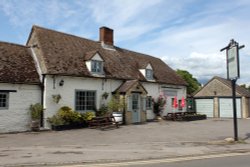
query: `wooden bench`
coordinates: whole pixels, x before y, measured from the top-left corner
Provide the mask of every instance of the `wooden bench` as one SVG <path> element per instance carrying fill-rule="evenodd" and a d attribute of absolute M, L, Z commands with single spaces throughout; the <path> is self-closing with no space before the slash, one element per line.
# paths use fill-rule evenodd
<path fill-rule="evenodd" d="M 114 117 L 115 116 L 110 115 L 112 116 L 108 116 L 96 117 L 94 118 L 88 122 L 89 126 L 89 127 L 94 128 L 99 128 L 103 130 L 106 128 L 114 127 L 119 128 L 119 126 L 118 121 L 117 123 Z"/>
<path fill-rule="evenodd" d="M 175 121 L 178 120 L 182 120 L 182 117 L 186 115 L 195 114 L 195 112 L 171 112 L 173 113 L 169 113 L 165 116 L 164 116 L 166 120 L 171 120 Z"/>
<path fill-rule="evenodd" d="M 182 118 L 183 115 L 184 117 L 184 112 L 171 112 L 173 113 L 169 113 L 164 117 L 168 120 L 173 120 L 174 121 L 183 119 Z"/>

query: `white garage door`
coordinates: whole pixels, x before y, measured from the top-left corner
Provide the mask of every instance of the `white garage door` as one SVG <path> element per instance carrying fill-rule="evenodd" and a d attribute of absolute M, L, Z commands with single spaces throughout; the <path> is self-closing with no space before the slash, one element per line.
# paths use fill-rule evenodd
<path fill-rule="evenodd" d="M 233 118 L 233 110 L 232 99 L 230 98 L 220 98 L 219 101 L 219 107 L 220 117 L 223 118 Z M 241 99 L 237 98 L 239 99 L 236 99 L 237 117 L 239 118 L 242 118 L 241 113 Z"/>
<path fill-rule="evenodd" d="M 196 109 L 197 113 L 202 114 L 206 114 L 208 118 L 209 117 L 214 117 L 213 112 L 213 99 L 195 99 Z"/>

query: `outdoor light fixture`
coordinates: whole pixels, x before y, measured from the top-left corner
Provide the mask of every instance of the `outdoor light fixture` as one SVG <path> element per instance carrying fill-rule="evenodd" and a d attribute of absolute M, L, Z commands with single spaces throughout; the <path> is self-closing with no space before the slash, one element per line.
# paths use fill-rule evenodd
<path fill-rule="evenodd" d="M 64 80 L 63 79 L 59 82 L 59 86 L 63 86 L 64 84 Z"/>

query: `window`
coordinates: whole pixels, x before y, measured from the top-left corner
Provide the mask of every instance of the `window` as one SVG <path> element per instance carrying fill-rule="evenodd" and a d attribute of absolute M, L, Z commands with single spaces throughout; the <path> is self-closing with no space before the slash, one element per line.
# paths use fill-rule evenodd
<path fill-rule="evenodd" d="M 101 61 L 96 60 L 92 60 L 91 63 L 91 72 L 96 73 L 102 73 L 103 71 L 103 62 Z"/>
<path fill-rule="evenodd" d="M 132 99 L 132 109 L 134 110 L 139 109 L 139 94 L 133 94 Z"/>
<path fill-rule="evenodd" d="M 146 109 L 150 110 L 151 108 L 152 110 L 152 97 L 151 96 L 147 96 L 146 101 Z"/>
<path fill-rule="evenodd" d="M 76 91 L 75 98 L 76 99 L 75 104 L 75 110 L 78 111 L 84 111 L 95 110 L 96 98 L 96 92 L 94 91 Z"/>
<path fill-rule="evenodd" d="M 149 80 L 153 80 L 153 70 L 149 69 L 146 69 L 146 78 Z"/>
<path fill-rule="evenodd" d="M 178 109 L 181 110 L 183 109 L 181 103 L 182 100 L 179 100 L 178 103 Z"/>
<path fill-rule="evenodd" d="M 0 109 L 7 109 L 8 108 L 9 94 L 10 93 L 4 92 L 0 92 Z"/>

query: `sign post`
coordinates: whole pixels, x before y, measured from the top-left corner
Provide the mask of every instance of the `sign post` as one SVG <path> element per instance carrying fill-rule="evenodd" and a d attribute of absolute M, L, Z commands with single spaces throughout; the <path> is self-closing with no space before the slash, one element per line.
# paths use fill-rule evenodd
<path fill-rule="evenodd" d="M 226 50 L 227 69 L 227 79 L 230 80 L 231 80 L 232 88 L 233 111 L 234 129 L 234 140 L 237 141 L 238 141 L 238 133 L 237 120 L 237 116 L 236 99 L 236 95 L 235 90 L 237 79 L 240 78 L 239 58 L 239 49 L 243 48 L 244 46 L 245 45 L 239 46 L 239 44 L 237 42 L 232 39 L 228 45 L 224 48 L 219 51 L 223 51 Z"/>

